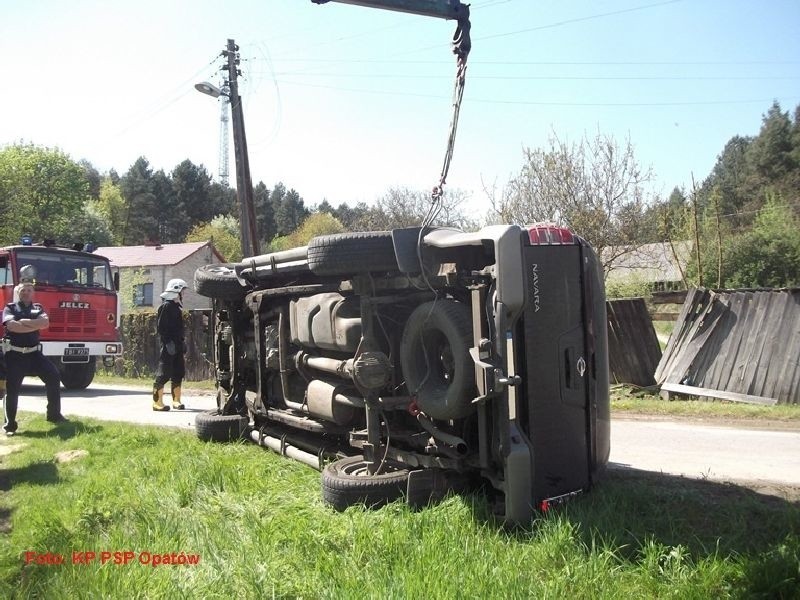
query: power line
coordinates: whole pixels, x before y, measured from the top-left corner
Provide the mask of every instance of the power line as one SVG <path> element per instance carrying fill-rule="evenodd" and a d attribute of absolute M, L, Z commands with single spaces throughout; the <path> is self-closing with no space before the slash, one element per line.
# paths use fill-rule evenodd
<path fill-rule="evenodd" d="M 771 97 L 766 99 L 713 100 L 658 102 L 612 102 L 608 103 L 598 102 L 529 101 L 470 98 L 465 98 L 466 103 L 476 103 L 508 105 L 557 106 L 592 107 L 638 107 L 712 105 L 771 103 L 774 99 L 780 102 L 793 101 L 798 97 L 791 97 Z M 449 99 L 449 96 L 408 92 L 389 91 L 359 88 L 353 88 L 296 82 L 298 81 L 281 80 L 282 84 L 363 94 L 386 95 L 398 97 L 414 97 L 438 99 Z"/>
<path fill-rule="evenodd" d="M 549 29 L 560 27 L 565 25 L 629 13 L 682 2 L 684 0 L 665 0 L 665 1 L 618 10 L 601 13 L 559 21 L 529 28 L 500 33 L 479 37 L 472 36 L 473 45 L 476 41 L 483 41 Z M 426 50 L 438 48 L 443 46 L 443 44 L 434 44 L 399 54 L 404 55 Z"/>
<path fill-rule="evenodd" d="M 677 3 L 684 0 L 665 0 L 665 1 L 624 9 L 569 19 L 535 27 L 517 30 L 503 33 L 493 34 L 481 37 L 474 37 L 472 41 L 482 41 L 548 29 L 559 27 L 569 24 L 624 14 Z"/>
<path fill-rule="evenodd" d="M 670 81 L 725 81 L 780 80 L 799 80 L 800 76 L 661 76 L 559 76 L 537 75 L 477 75 L 471 74 L 469 79 L 506 80 L 518 80 L 591 81 L 634 81 L 638 80 L 651 81 L 657 80 Z M 331 77 L 352 78 L 371 78 L 412 79 L 444 79 L 444 75 L 428 74 L 365 73 L 328 73 L 322 72 L 314 73 L 302 71 L 286 71 L 273 73 L 277 76 Z"/>
<path fill-rule="evenodd" d="M 606 66 L 720 66 L 765 65 L 791 65 L 800 64 L 800 61 L 784 60 L 743 60 L 721 61 L 505 61 L 477 60 L 471 59 L 469 64 L 521 66 L 527 65 L 536 66 Z M 400 60 L 389 58 L 363 59 L 302 58 L 287 57 L 282 59 L 285 62 L 334 63 L 417 64 L 451 64 L 452 61 L 438 60 Z"/>
<path fill-rule="evenodd" d="M 109 139 L 114 139 L 121 136 L 140 124 L 152 118 L 162 112 L 193 91 L 192 85 L 196 80 L 197 77 L 217 61 L 217 55 L 213 59 L 176 86 L 170 91 L 166 92 L 158 99 L 154 103 L 149 111 L 143 111 L 131 116 L 128 125 L 111 135 Z M 174 94 L 177 94 L 166 100 L 165 99 Z"/>

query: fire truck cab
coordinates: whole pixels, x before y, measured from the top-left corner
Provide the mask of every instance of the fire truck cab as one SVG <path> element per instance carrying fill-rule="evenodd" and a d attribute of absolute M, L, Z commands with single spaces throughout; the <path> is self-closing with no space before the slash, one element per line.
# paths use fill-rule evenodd
<path fill-rule="evenodd" d="M 4 305 L 14 301 L 13 291 L 18 282 L 29 281 L 34 283 L 36 292 L 35 301 L 44 307 L 49 316 L 50 326 L 41 332 L 42 352 L 58 367 L 65 389 L 83 389 L 89 386 L 95 376 L 97 359 L 101 357 L 106 365 L 111 365 L 123 351 L 119 338 L 119 325 L 118 278 L 113 277 L 108 259 L 82 250 L 64 248 L 53 245 L 32 245 L 24 238 L 22 244 L 0 248 L 0 297 Z M 5 329 L 0 324 L 0 337 L 5 335 Z"/>

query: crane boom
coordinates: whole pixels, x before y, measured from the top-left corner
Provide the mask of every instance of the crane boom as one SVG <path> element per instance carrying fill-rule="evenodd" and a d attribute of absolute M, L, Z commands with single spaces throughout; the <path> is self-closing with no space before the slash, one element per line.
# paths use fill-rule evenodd
<path fill-rule="evenodd" d="M 372 8 L 377 8 L 439 18 L 461 20 L 468 18 L 469 14 L 469 6 L 462 3 L 458 0 L 311 0 L 317 4 L 323 4 L 331 1 Z"/>

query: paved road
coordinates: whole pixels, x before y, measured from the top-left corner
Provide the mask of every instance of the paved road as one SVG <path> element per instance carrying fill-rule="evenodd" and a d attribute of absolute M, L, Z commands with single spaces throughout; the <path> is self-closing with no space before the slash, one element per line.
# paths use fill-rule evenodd
<path fill-rule="evenodd" d="M 212 393 L 185 395 L 182 400 L 187 409 L 182 411 L 156 412 L 152 410 L 152 389 L 93 384 L 88 389 L 79 391 L 66 391 L 62 389 L 62 413 L 69 418 L 78 417 L 88 417 L 104 420 L 121 421 L 193 429 L 196 413 L 215 408 L 215 398 Z M 35 378 L 25 378 L 17 410 L 45 413 L 46 403 L 44 386 Z M 165 394 L 165 402 L 169 403 L 172 399 Z M 24 428 L 24 422 L 19 427 Z"/>
<path fill-rule="evenodd" d="M 612 442 L 611 461 L 613 465 L 698 478 L 735 481 L 767 481 L 800 486 L 800 432 L 775 431 L 721 427 L 670 421 L 615 419 L 612 423 Z M 123 421 L 192 429 L 197 412 L 212 409 L 216 404 L 212 393 L 186 395 L 183 400 L 188 410 L 159 413 L 151 411 L 151 392 L 147 388 L 95 385 L 81 392 L 63 392 L 62 411 L 69 417 L 90 417 L 103 420 Z M 45 409 L 44 388 L 36 379 L 27 379 L 20 400 L 20 409 L 43 413 Z"/>
<path fill-rule="evenodd" d="M 767 481 L 800 486 L 800 431 L 775 431 L 711 426 L 672 421 L 630 420 L 612 420 L 611 455 L 610 459 L 612 463 L 637 469 L 725 481 Z"/>

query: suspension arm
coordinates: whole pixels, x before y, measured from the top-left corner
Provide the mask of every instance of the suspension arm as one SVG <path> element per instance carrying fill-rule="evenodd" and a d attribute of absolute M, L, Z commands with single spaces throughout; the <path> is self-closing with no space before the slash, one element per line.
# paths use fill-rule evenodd
<path fill-rule="evenodd" d="M 458 0 L 311 0 L 317 4 L 324 4 L 330 1 L 343 3 L 372 8 L 377 8 L 445 19 L 465 20 L 469 15 L 469 6 L 462 3 Z"/>

